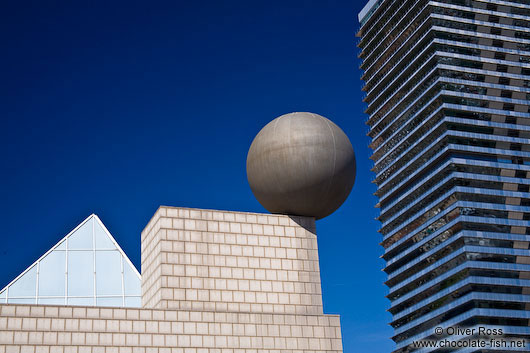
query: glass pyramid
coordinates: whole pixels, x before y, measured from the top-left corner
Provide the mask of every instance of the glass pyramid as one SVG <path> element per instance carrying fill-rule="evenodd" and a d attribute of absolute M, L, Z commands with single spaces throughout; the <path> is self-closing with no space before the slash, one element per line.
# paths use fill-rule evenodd
<path fill-rule="evenodd" d="M 27 269 L 0 291 L 0 303 L 22 303 L 101 306 L 141 307 L 141 277 L 139 273 L 98 217 L 93 213 Z"/>

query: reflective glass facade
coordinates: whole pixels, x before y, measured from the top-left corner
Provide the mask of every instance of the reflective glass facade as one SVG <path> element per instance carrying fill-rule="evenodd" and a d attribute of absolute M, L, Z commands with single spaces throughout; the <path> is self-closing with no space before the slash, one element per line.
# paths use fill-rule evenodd
<path fill-rule="evenodd" d="M 141 307 L 141 276 L 100 220 L 96 215 L 91 215 L 14 280 L 0 291 L 0 302 L 7 303 L 53 304 L 130 307 Z"/>
<path fill-rule="evenodd" d="M 499 1 L 493 0 L 382 0 L 369 3 L 359 16 L 361 26 L 358 32 L 364 96 L 370 136 L 380 221 L 389 299 L 396 352 L 409 352 L 413 340 L 438 339 L 432 330 L 438 326 L 469 326 L 485 325 L 503 328 L 506 336 L 530 338 L 530 2 L 526 0 Z"/>

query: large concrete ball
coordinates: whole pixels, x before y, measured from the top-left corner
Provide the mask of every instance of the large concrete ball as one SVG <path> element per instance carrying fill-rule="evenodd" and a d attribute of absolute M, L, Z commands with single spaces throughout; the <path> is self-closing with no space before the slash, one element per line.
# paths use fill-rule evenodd
<path fill-rule="evenodd" d="M 247 178 L 252 191 L 259 202 L 271 213 L 275 213 L 314 217 L 320 219 L 329 215 L 339 208 L 349 195 L 354 183 L 356 169 L 354 151 L 346 134 L 333 122 L 317 114 L 305 112 L 297 112 L 280 116 L 266 125 L 253 140 L 247 156 Z"/>

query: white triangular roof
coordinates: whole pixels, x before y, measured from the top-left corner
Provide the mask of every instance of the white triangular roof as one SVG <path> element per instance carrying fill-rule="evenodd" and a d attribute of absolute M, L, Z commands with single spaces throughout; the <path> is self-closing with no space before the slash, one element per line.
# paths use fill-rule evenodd
<path fill-rule="evenodd" d="M 0 303 L 17 303 L 50 304 L 139 307 L 141 303 L 141 276 L 114 238 L 101 221 L 97 215 L 93 213 L 5 287 L 0 292 Z"/>

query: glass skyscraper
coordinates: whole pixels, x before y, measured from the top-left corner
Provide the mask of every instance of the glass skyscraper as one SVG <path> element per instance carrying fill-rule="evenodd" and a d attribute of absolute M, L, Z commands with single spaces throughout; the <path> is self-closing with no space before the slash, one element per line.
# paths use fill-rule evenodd
<path fill-rule="evenodd" d="M 413 341 L 445 338 L 455 340 L 459 337 L 435 336 L 434 327 L 486 327 L 502 329 L 505 338 L 530 338 L 530 112 L 530 0 L 525 0 L 371 0 L 360 13 L 359 46 L 370 137 L 377 195 L 386 273 L 396 353 L 411 351 Z M 467 350 L 468 351 L 506 351 L 505 347 Z M 431 348 L 417 351 L 435 351 Z"/>

